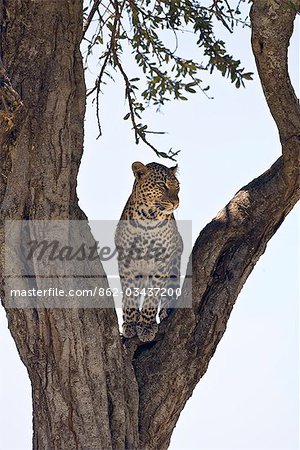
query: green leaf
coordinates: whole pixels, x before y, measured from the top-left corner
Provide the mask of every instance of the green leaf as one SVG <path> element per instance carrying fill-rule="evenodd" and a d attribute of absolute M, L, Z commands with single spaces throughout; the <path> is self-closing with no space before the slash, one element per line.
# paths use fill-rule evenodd
<path fill-rule="evenodd" d="M 250 73 L 244 73 L 242 76 L 243 79 L 249 80 L 253 80 L 253 73 L 249 72 Z"/>
<path fill-rule="evenodd" d="M 112 32 L 114 28 L 114 26 L 112 22 L 108 22 L 107 24 L 107 28 Z"/>
<path fill-rule="evenodd" d="M 187 85 L 185 86 L 185 90 L 191 93 L 196 93 L 196 90 L 192 88 Z"/>

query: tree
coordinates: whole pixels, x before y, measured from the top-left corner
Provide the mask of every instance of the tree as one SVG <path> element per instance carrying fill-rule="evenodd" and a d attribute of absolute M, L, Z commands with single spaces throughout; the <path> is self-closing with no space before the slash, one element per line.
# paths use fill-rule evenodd
<path fill-rule="evenodd" d="M 269 170 L 240 190 L 219 215 L 201 231 L 193 249 L 191 263 L 193 267 L 193 284 L 186 280 L 182 295 L 193 292 L 193 308 L 189 310 L 176 310 L 162 326 L 154 345 L 142 346 L 136 341 L 129 341 L 124 348 L 119 337 L 117 321 L 113 309 L 7 309 L 10 329 L 29 374 L 33 388 L 34 422 L 34 448 L 87 448 L 91 449 L 166 448 L 179 415 L 196 384 L 204 373 L 223 334 L 233 305 L 241 288 L 270 239 L 299 198 L 298 166 L 299 158 L 299 106 L 290 83 L 286 65 L 288 44 L 292 32 L 296 11 L 292 3 L 258 0 L 253 3 L 251 14 L 253 49 L 266 99 L 279 131 L 283 155 Z M 2 59 L 9 78 L 2 81 L 1 94 L 10 100 L 2 115 L 1 182 L 1 219 L 86 219 L 78 206 L 76 194 L 76 177 L 82 151 L 83 122 L 85 98 L 82 64 L 80 52 L 82 5 L 80 1 L 48 2 L 47 8 L 40 2 L 18 1 L 8 4 L 10 19 L 2 28 Z M 22 107 L 17 92 L 21 95 L 27 113 L 21 113 Z M 5 305 L 4 279 L 1 294 Z M 49 33 L 54 23 L 55 34 Z"/>

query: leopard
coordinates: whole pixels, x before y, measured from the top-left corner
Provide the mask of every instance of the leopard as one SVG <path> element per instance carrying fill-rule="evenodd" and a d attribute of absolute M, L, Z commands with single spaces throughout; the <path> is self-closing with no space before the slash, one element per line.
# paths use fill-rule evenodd
<path fill-rule="evenodd" d="M 132 170 L 135 178 L 131 194 L 124 208 L 117 226 L 115 236 L 115 243 L 118 253 L 118 267 L 121 284 L 123 321 L 122 330 L 124 338 L 132 338 L 137 336 L 141 342 L 149 342 L 154 340 L 158 330 L 157 318 L 160 323 L 168 317 L 176 307 L 179 295 L 180 281 L 180 266 L 183 249 L 183 242 L 173 213 L 179 206 L 179 196 L 180 185 L 176 176 L 178 165 L 169 168 L 156 162 L 145 164 L 137 161 L 132 164 Z"/>

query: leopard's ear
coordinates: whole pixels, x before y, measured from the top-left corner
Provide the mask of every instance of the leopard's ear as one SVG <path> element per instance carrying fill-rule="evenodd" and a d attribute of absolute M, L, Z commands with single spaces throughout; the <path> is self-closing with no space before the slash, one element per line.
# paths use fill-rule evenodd
<path fill-rule="evenodd" d="M 170 169 L 173 173 L 175 176 L 178 170 L 178 164 L 175 164 L 177 165 L 170 168 Z"/>
<path fill-rule="evenodd" d="M 146 174 L 149 169 L 144 165 L 140 162 L 137 161 L 132 164 L 132 170 L 137 180 L 141 178 L 144 174 Z"/>

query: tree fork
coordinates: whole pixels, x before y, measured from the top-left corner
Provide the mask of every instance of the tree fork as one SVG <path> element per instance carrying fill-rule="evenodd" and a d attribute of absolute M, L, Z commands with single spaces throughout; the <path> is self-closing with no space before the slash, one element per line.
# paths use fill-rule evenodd
<path fill-rule="evenodd" d="M 252 7 L 253 49 L 267 102 L 279 130 L 283 154 L 269 170 L 240 190 L 223 210 L 201 232 L 194 246 L 190 262 L 193 268 L 193 282 L 185 280 L 182 295 L 193 295 L 193 309 L 177 309 L 161 326 L 157 340 L 144 346 L 134 339 L 124 343 L 120 339 L 116 315 L 113 309 L 6 309 L 10 329 L 21 357 L 28 370 L 33 389 L 34 425 L 33 448 L 108 450 L 166 449 L 181 411 L 207 367 L 225 330 L 231 311 L 239 292 L 270 239 L 299 198 L 299 180 L 298 176 L 300 121 L 299 105 L 288 77 L 286 57 L 296 11 L 280 0 L 255 0 Z M 2 299 L 5 306 L 3 271 L 4 223 L 6 219 L 86 219 L 79 207 L 76 192 L 76 180 L 83 149 L 83 131 L 86 94 L 79 46 L 82 35 L 82 0 L 35 0 L 8 0 L 0 3 L 10 11 L 1 28 L 2 60 L 14 90 L 19 93 L 26 111 L 22 124 L 14 139 L 1 143 L 1 251 Z M 103 286 L 108 287 L 106 278 L 99 278 Z M 105 276 L 99 261 L 99 277 Z M 294 5 L 299 9 L 299 0 Z M 86 233 L 90 233 L 86 222 Z"/>

